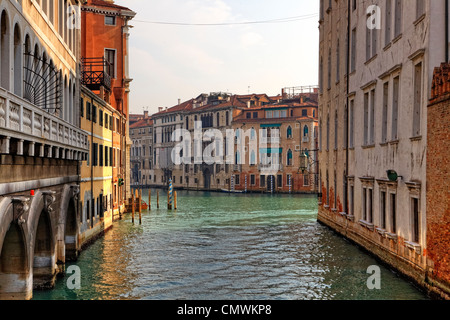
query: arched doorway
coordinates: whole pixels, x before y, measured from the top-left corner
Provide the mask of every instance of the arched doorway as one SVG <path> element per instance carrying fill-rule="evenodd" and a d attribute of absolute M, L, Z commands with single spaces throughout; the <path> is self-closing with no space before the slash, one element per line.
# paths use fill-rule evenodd
<path fill-rule="evenodd" d="M 33 266 L 33 285 L 34 289 L 47 289 L 53 287 L 56 274 L 55 265 L 55 256 L 52 230 L 49 215 L 47 211 L 43 210 L 40 215 L 35 235 Z"/>
<path fill-rule="evenodd" d="M 77 226 L 76 208 L 74 199 L 71 198 L 68 206 L 65 227 L 65 235 L 64 239 L 65 245 L 65 255 L 66 261 L 76 261 L 78 257 L 77 238 L 78 233 Z"/>
<path fill-rule="evenodd" d="M 32 290 L 30 281 L 25 237 L 21 228 L 17 223 L 12 222 L 9 226 L 3 241 L 0 256 L 0 300 L 7 299 L 30 299 L 32 295 Z"/>

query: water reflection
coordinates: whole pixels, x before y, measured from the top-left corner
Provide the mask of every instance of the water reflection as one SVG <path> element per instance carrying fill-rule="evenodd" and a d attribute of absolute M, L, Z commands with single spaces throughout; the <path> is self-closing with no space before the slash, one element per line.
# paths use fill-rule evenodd
<path fill-rule="evenodd" d="M 177 212 L 169 212 L 161 205 L 162 209 L 144 213 L 142 225 L 132 225 L 130 218 L 117 223 L 114 228 L 82 254 L 77 264 L 82 269 L 82 289 L 75 293 L 66 288 L 64 279 L 58 282 L 57 288 L 51 291 L 35 293 L 35 299 L 222 299 L 299 299 L 425 299 L 424 295 L 411 285 L 382 266 L 382 290 L 372 291 L 367 288 L 367 268 L 378 263 L 372 258 L 316 222 L 317 201 L 315 197 L 301 196 L 234 195 L 187 192 L 179 192 Z M 160 199 L 165 199 L 165 195 L 160 193 Z M 156 202 L 156 193 L 151 197 Z"/>

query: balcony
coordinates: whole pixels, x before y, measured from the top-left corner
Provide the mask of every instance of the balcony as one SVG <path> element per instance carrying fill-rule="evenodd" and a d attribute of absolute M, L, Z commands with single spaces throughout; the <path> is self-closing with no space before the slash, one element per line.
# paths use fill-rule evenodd
<path fill-rule="evenodd" d="M 81 78 L 81 83 L 91 90 L 94 91 L 98 91 L 102 87 L 111 92 L 111 77 L 108 71 L 112 66 L 102 57 L 99 58 L 81 58 L 82 67 Z"/>
<path fill-rule="evenodd" d="M 0 153 L 5 154 L 13 153 L 19 155 L 23 155 L 74 160 L 83 160 L 88 151 L 88 136 L 80 129 L 52 114 L 43 109 L 37 107 L 26 100 L 0 88 Z M 13 141 L 14 145 L 10 142 Z"/>

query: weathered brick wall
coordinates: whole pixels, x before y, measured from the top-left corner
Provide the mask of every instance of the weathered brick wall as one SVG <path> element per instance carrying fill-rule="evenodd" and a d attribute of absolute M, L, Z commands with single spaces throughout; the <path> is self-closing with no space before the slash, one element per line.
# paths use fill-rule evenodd
<path fill-rule="evenodd" d="M 450 288 L 450 212 L 449 208 L 450 198 L 450 76 L 450 64 L 442 64 L 441 67 L 435 69 L 434 74 L 432 90 L 432 95 L 428 109 L 428 125 L 427 178 L 427 252 L 428 258 L 432 261 L 433 277 Z"/>

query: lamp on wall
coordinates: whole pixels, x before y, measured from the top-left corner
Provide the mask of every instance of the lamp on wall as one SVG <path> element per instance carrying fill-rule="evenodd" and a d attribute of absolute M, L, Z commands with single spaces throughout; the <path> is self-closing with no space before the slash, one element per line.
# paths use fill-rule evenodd
<path fill-rule="evenodd" d="M 389 180 L 393 182 L 398 182 L 396 181 L 400 178 L 404 178 L 403 177 L 398 175 L 398 173 L 394 170 L 388 170 L 387 172 L 387 176 Z"/>

